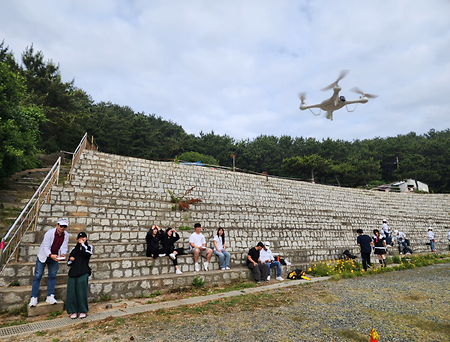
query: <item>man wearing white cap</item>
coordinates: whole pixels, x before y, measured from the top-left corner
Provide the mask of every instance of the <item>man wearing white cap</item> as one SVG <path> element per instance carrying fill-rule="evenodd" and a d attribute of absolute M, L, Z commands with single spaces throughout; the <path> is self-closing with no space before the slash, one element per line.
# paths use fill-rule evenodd
<path fill-rule="evenodd" d="M 40 246 L 37 257 L 35 269 L 35 273 L 32 285 L 31 299 L 29 305 L 31 307 L 36 306 L 38 302 L 38 298 L 40 283 L 46 264 L 48 268 L 47 298 L 46 302 L 50 304 L 56 304 L 57 302 L 54 296 L 56 277 L 59 265 L 59 261 L 64 260 L 68 249 L 69 234 L 66 232 L 69 222 L 67 218 L 58 219 L 56 228 L 51 229 L 45 233 L 44 238 Z"/>
<path fill-rule="evenodd" d="M 281 276 L 281 265 L 279 261 L 275 261 L 272 253 L 270 249 L 269 250 L 270 244 L 268 241 L 266 241 L 263 248 L 260 252 L 260 260 L 267 265 L 268 269 L 268 273 L 267 280 L 268 282 L 270 279 L 270 269 L 276 267 L 277 269 L 277 273 L 276 280 L 282 281 L 284 280 Z"/>

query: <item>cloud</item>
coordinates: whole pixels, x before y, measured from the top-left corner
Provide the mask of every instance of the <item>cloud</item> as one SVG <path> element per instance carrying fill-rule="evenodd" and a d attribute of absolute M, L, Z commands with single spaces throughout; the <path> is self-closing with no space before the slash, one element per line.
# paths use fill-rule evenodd
<path fill-rule="evenodd" d="M 443 0 L 425 2 L 418 0 L 388 2 L 362 1 L 232 1 L 222 2 L 200 1 L 64 1 L 48 0 L 39 2 L 28 0 L 17 2 L 1 0 L 0 31 L 17 58 L 31 44 L 48 59 L 60 64 L 63 80 L 75 79 L 75 85 L 90 94 L 96 102 L 107 101 L 130 107 L 139 112 L 152 113 L 179 124 L 189 133 L 210 132 L 225 134 L 237 139 L 253 138 L 262 134 L 280 136 L 284 135 L 351 140 L 408 133 L 412 130 L 421 135 L 432 128 L 443 130 L 450 127 L 449 113 L 450 109 L 448 76 L 450 71 L 450 2 Z M 320 102 L 332 94 L 319 90 L 335 80 L 342 69 L 352 70 L 340 83 L 343 95 L 349 99 L 358 97 L 348 90 L 356 85 L 366 92 L 381 95 L 350 113 L 344 108 L 334 113 L 333 122 L 299 109 L 298 92 L 307 91 L 307 103 Z"/>

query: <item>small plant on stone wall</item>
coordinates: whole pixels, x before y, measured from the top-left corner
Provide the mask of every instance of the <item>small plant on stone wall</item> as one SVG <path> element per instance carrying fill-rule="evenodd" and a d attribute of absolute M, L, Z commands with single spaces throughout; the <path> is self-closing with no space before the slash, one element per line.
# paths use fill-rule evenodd
<path fill-rule="evenodd" d="M 191 230 L 190 226 L 180 226 L 179 229 L 181 231 L 186 231 Z"/>
<path fill-rule="evenodd" d="M 176 204 L 175 205 L 172 209 L 173 211 L 175 206 L 175 211 L 177 205 L 180 210 L 186 211 L 190 209 L 190 205 L 196 203 L 201 202 L 201 200 L 197 198 L 196 199 L 187 197 L 188 194 L 193 191 L 193 189 L 197 186 L 194 186 L 188 190 L 180 197 L 175 196 L 173 191 L 169 190 L 168 191 L 168 192 L 171 197 L 171 202 Z"/>
<path fill-rule="evenodd" d="M 9 287 L 11 287 L 20 286 L 20 282 L 17 280 L 15 280 L 11 282 L 8 286 Z"/>
<path fill-rule="evenodd" d="M 108 294 L 100 294 L 99 299 L 99 301 L 103 302 L 111 300 L 111 296 Z"/>
<path fill-rule="evenodd" d="M 205 283 L 205 280 L 197 276 L 193 279 L 192 283 L 194 287 L 199 289 L 200 288 L 204 287 Z"/>

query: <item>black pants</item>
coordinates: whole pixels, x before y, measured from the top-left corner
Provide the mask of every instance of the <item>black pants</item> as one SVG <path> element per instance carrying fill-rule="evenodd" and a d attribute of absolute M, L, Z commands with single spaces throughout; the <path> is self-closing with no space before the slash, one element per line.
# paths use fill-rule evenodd
<path fill-rule="evenodd" d="M 146 256 L 149 257 L 153 257 L 154 259 L 158 258 L 159 254 L 163 254 L 166 252 L 162 249 L 156 249 L 151 247 L 147 247 Z"/>
<path fill-rule="evenodd" d="M 266 280 L 268 275 L 268 269 L 266 264 L 264 263 L 258 263 L 255 267 L 253 263 L 250 263 L 248 266 L 249 269 L 252 270 L 254 278 L 256 282 L 260 282 L 262 280 Z"/>
<path fill-rule="evenodd" d="M 361 253 L 362 262 L 364 270 L 367 271 L 367 266 L 369 265 L 370 267 L 370 252 L 368 253 Z"/>
<path fill-rule="evenodd" d="M 167 256 L 175 251 L 177 252 L 177 257 L 180 255 L 187 255 L 184 250 L 183 248 L 178 248 L 174 249 L 173 247 L 166 247 L 162 249 L 162 253 L 165 253 Z M 173 260 L 172 258 L 173 266 L 177 266 L 178 265 L 177 258 L 176 258 Z"/>

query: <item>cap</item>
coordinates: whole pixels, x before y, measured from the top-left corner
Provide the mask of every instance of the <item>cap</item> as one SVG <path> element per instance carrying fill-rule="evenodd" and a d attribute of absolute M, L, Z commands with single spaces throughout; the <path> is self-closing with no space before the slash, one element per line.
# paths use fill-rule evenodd
<path fill-rule="evenodd" d="M 398 230 L 394 230 L 394 234 L 397 234 L 398 232 Z"/>
<path fill-rule="evenodd" d="M 69 224 L 69 220 L 66 218 L 60 218 L 57 222 L 58 225 L 64 225 L 68 226 Z"/>
<path fill-rule="evenodd" d="M 431 226 L 430 228 L 429 226 L 428 230 L 432 230 Z"/>
<path fill-rule="evenodd" d="M 87 234 L 84 232 L 80 232 L 77 236 L 77 240 L 80 238 L 87 238 Z"/>
<path fill-rule="evenodd" d="M 267 247 L 270 247 L 270 242 L 266 241 L 265 243 L 264 241 L 264 245 Z"/>
<path fill-rule="evenodd" d="M 383 219 L 383 222 L 387 222 L 387 220 L 385 219 Z"/>

